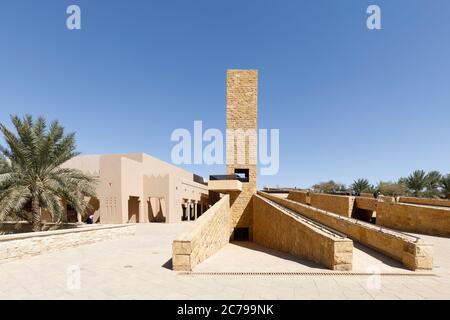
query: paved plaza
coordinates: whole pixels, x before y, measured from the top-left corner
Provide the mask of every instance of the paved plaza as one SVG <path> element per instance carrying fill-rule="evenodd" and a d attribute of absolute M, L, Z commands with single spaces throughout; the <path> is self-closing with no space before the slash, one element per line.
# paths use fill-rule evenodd
<path fill-rule="evenodd" d="M 138 224 L 135 236 L 77 247 L 11 262 L 0 265 L 0 299 L 280 299 L 450 299 L 450 239 L 426 236 L 420 236 L 434 245 L 434 268 L 432 272 L 414 273 L 404 269 L 399 263 L 357 244 L 354 249 L 353 272 L 360 275 L 349 275 L 325 269 L 319 265 L 246 242 L 232 243 L 196 267 L 192 274 L 177 273 L 171 270 L 171 259 L 172 240 L 191 223 L 172 224 Z M 373 272 L 380 272 L 381 276 L 369 274 Z"/>

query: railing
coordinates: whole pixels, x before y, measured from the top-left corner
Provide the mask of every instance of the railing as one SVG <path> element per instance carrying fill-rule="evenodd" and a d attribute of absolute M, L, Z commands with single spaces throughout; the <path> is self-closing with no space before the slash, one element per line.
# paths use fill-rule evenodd
<path fill-rule="evenodd" d="M 209 180 L 237 180 L 241 182 L 249 182 L 249 178 L 247 177 L 243 177 L 236 174 L 232 174 L 228 175 L 210 175 Z"/>

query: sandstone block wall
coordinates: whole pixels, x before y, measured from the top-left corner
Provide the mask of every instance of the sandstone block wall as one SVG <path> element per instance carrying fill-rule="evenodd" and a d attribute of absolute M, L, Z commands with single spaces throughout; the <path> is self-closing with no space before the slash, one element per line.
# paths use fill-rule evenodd
<path fill-rule="evenodd" d="M 306 191 L 289 191 L 289 193 L 287 199 L 288 199 L 299 202 L 305 204 L 310 204 L 310 200 L 309 193 Z"/>
<path fill-rule="evenodd" d="M 87 226 L 74 229 L 59 230 L 7 235 L 0 236 L 0 263 L 22 258 L 27 257 L 78 246 L 85 244 L 93 243 L 116 238 L 133 235 L 137 226 L 131 224 L 125 225 L 115 225 Z"/>
<path fill-rule="evenodd" d="M 252 238 L 252 197 L 256 192 L 256 179 L 257 175 L 256 171 L 257 147 L 257 115 L 258 81 L 258 70 L 227 70 L 227 100 L 226 111 L 227 145 L 226 149 L 227 155 L 227 174 L 234 174 L 236 169 L 249 169 L 249 182 L 242 183 L 242 191 L 238 192 L 230 193 L 231 214 L 232 228 L 236 227 L 249 228 L 249 237 Z M 239 143 L 238 139 L 244 137 L 244 132 L 250 132 L 253 130 L 254 134 L 253 138 L 248 136 L 244 138 L 244 143 Z M 240 134 L 229 134 L 237 131 L 236 130 L 242 130 Z M 244 161 L 241 163 L 239 155 L 243 155 Z"/>
<path fill-rule="evenodd" d="M 432 207 L 419 205 L 399 203 L 391 203 L 379 202 L 377 205 L 377 213 L 376 224 L 382 226 L 404 231 L 421 233 L 430 235 L 450 237 L 450 208 L 444 207 Z"/>
<path fill-rule="evenodd" d="M 363 222 L 319 209 L 286 199 L 281 199 L 258 191 L 258 194 L 303 215 L 304 216 L 325 225 L 346 235 L 353 240 L 361 243 L 394 259 L 402 262 L 405 267 L 412 270 L 423 269 L 431 269 L 433 263 L 432 250 L 432 246 L 422 242 L 419 238 L 408 236 L 398 232 L 376 226 L 372 224 Z"/>
<path fill-rule="evenodd" d="M 253 216 L 254 230 L 253 241 L 264 246 L 310 260 L 323 265 L 333 270 L 352 270 L 352 262 L 353 242 L 349 239 L 335 233 L 325 231 L 308 223 L 302 218 L 298 216 L 294 216 L 274 205 L 267 200 L 257 195 L 253 197 Z"/>
<path fill-rule="evenodd" d="M 378 200 L 374 198 L 362 197 L 356 197 L 355 200 L 354 206 L 360 209 L 375 211 L 376 211 L 377 201 Z"/>
<path fill-rule="evenodd" d="M 450 207 L 450 200 L 438 199 L 426 198 L 406 197 L 399 197 L 399 198 L 398 202 L 403 203 L 416 204 L 420 205 L 439 206 L 446 207 Z"/>
<path fill-rule="evenodd" d="M 25 233 L 32 232 L 32 226 L 29 222 L 25 221 L 0 221 L 0 235 L 13 234 Z M 66 229 L 71 229 L 79 227 L 80 225 L 76 223 L 45 223 L 45 221 L 42 225 L 42 231 Z"/>
<path fill-rule="evenodd" d="M 311 206 L 327 211 L 333 212 L 346 217 L 351 217 L 355 200 L 355 197 L 335 195 L 322 194 L 316 193 L 310 193 L 310 198 L 311 198 L 310 202 Z"/>
<path fill-rule="evenodd" d="M 184 232 L 173 241 L 172 263 L 174 271 L 191 271 L 198 264 L 215 253 L 228 243 L 232 232 L 230 210 L 230 199 L 229 195 L 224 195 L 221 200 L 216 203 L 203 214 L 189 229 Z"/>

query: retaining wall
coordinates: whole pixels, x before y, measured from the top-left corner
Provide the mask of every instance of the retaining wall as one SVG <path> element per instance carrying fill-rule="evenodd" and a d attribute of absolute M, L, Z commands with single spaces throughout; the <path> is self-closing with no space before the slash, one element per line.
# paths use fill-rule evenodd
<path fill-rule="evenodd" d="M 225 195 L 216 203 L 198 218 L 194 224 L 189 229 L 184 232 L 173 241 L 172 264 L 174 271 L 191 271 L 198 264 L 215 253 L 228 243 L 232 232 L 232 228 L 230 208 L 230 199 L 229 195 Z"/>
<path fill-rule="evenodd" d="M 310 199 L 311 199 L 310 203 L 313 207 L 338 214 L 347 217 L 351 217 L 355 200 L 355 197 L 347 196 L 334 195 L 314 193 L 310 193 Z"/>
<path fill-rule="evenodd" d="M 450 208 L 444 207 L 432 207 L 420 205 L 397 203 L 387 203 L 379 202 L 377 205 L 377 213 L 376 224 L 381 226 L 409 232 L 414 232 L 438 236 L 450 237 Z"/>
<path fill-rule="evenodd" d="M 333 270 L 352 270 L 352 262 L 353 242 L 344 236 L 330 231 L 319 228 L 316 224 L 307 221 L 299 216 L 282 209 L 268 200 L 257 195 L 253 197 L 253 210 L 254 234 L 253 241 L 263 246 L 277 250 L 321 264 Z"/>
<path fill-rule="evenodd" d="M 85 226 L 74 229 L 69 229 L 48 231 L 14 234 L 4 235 L 0 236 L 0 263 L 22 258 L 41 254 L 78 246 L 85 244 L 98 242 L 109 239 L 114 239 L 119 237 L 133 235 L 135 232 L 136 226 L 132 224 L 124 225 L 106 225 L 96 226 L 98 225 Z"/>
<path fill-rule="evenodd" d="M 306 217 L 325 225 L 346 235 L 353 240 L 361 243 L 394 259 L 402 262 L 405 267 L 412 270 L 423 269 L 432 269 L 433 264 L 432 249 L 432 245 L 424 243 L 417 237 L 410 236 L 371 224 L 346 217 L 319 209 L 286 199 L 281 199 L 258 191 L 258 194 L 290 209 Z"/>
<path fill-rule="evenodd" d="M 450 207 L 450 200 L 440 199 L 426 198 L 406 197 L 399 197 L 399 198 L 398 202 L 403 203 L 415 204 L 422 205 L 437 206 L 446 207 Z"/>
<path fill-rule="evenodd" d="M 310 201 L 309 192 L 305 191 L 289 191 L 289 193 L 287 199 L 288 199 L 299 202 L 305 204 L 310 204 Z"/>

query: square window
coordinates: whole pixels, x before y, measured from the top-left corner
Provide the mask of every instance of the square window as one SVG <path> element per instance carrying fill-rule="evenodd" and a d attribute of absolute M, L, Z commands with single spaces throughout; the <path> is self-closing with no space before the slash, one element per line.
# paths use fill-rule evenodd
<path fill-rule="evenodd" d="M 234 172 L 237 177 L 238 180 L 242 182 L 249 182 L 249 169 L 235 169 Z"/>

